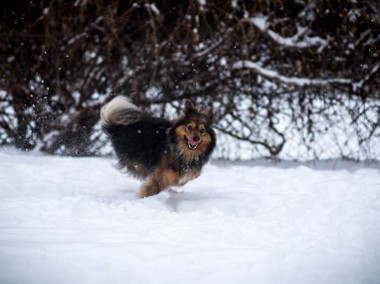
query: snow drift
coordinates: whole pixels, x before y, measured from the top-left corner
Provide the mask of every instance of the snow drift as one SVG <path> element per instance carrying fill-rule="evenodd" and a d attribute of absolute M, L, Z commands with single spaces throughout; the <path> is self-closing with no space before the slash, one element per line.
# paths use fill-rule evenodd
<path fill-rule="evenodd" d="M 2 148 L 0 155 L 0 283 L 234 283 L 380 283 L 380 176 L 378 168 L 353 163 L 281 164 L 274 166 L 259 162 L 249 164 L 213 163 L 206 168 L 200 178 L 180 189 L 182 193 L 164 193 L 145 199 L 136 199 L 139 182 L 118 172 L 113 166 L 114 160 L 102 158 L 63 158 L 20 153 Z"/>

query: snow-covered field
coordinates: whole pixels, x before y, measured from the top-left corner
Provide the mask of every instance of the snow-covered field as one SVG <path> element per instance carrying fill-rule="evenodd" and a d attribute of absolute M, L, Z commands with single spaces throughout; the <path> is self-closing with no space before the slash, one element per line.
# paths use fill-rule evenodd
<path fill-rule="evenodd" d="M 349 163 L 321 162 L 316 165 L 281 163 L 276 165 L 260 162 L 241 164 L 214 162 L 207 166 L 200 178 L 182 188 L 183 193 L 166 193 L 144 199 L 137 199 L 136 195 L 140 182 L 117 171 L 113 166 L 115 160 L 104 158 L 63 158 L 21 153 L 4 148 L 0 150 L 0 283 L 56 283 L 110 283 L 114 284 L 123 283 L 248 283 L 380 283 L 380 178 L 379 165 L 368 165 Z"/>

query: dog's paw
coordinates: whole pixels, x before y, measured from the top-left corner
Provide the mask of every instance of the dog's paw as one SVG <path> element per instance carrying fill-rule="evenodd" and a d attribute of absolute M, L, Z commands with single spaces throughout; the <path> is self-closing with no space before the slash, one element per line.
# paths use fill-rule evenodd
<path fill-rule="evenodd" d="M 184 193 L 184 191 L 182 187 L 178 186 L 179 187 L 174 186 L 172 187 L 170 187 L 168 191 L 171 193 L 176 194 Z"/>

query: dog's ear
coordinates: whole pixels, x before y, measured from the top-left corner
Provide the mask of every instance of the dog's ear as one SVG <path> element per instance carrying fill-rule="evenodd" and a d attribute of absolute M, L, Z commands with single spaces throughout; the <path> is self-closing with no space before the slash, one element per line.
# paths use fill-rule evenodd
<path fill-rule="evenodd" d="M 185 105 L 185 109 L 184 111 L 186 115 L 191 113 L 198 112 L 198 110 L 195 106 L 192 101 L 188 100 L 186 100 Z"/>
<path fill-rule="evenodd" d="M 211 105 L 210 107 L 209 107 L 205 110 L 204 114 L 211 123 L 213 119 L 213 109 Z"/>

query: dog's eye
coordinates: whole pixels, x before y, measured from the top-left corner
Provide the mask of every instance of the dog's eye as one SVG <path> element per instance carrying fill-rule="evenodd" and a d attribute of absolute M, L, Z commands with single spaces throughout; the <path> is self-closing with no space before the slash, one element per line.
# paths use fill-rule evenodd
<path fill-rule="evenodd" d="M 187 131 L 190 131 L 194 128 L 190 125 L 187 125 L 186 128 Z"/>
<path fill-rule="evenodd" d="M 204 135 L 206 132 L 207 131 L 203 128 L 201 129 L 200 130 L 200 134 Z"/>

